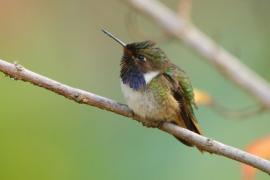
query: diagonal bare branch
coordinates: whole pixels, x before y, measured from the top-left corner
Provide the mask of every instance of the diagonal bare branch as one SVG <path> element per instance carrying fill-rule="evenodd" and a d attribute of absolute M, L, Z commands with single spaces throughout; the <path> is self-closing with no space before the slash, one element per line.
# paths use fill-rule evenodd
<path fill-rule="evenodd" d="M 119 114 L 140 121 L 144 121 L 133 114 L 131 110 L 125 105 L 119 103 L 107 98 L 99 96 L 89 92 L 80 89 L 74 88 L 43 76 L 31 71 L 26 69 L 18 64 L 12 64 L 2 60 L 0 60 L 0 71 L 4 73 L 14 79 L 32 83 L 32 84 L 46 89 L 60 95 L 72 100 L 78 103 L 82 103 Z M 193 144 L 201 149 L 210 153 L 213 153 L 227 157 L 252 166 L 270 174 L 270 162 L 266 160 L 233 147 L 223 144 L 219 142 L 192 132 L 186 129 L 182 128 L 170 123 L 165 123 L 159 128 L 168 133 L 183 139 Z"/>
<path fill-rule="evenodd" d="M 192 8 L 192 0 L 180 0 L 179 4 L 178 13 L 179 18 L 188 22 L 189 21 L 190 21 L 191 12 Z"/>
<path fill-rule="evenodd" d="M 138 11 L 150 17 L 154 21 L 165 31 L 169 34 L 181 40 L 202 56 L 210 63 L 216 67 L 216 68 L 233 82 L 246 91 L 255 97 L 265 106 L 270 110 L 270 85 L 262 78 L 256 73 L 240 62 L 240 60 L 235 57 L 217 44 L 197 28 L 193 25 L 189 23 L 185 23 L 185 21 L 175 13 L 161 3 L 155 0 L 128 0 L 127 3 Z"/>

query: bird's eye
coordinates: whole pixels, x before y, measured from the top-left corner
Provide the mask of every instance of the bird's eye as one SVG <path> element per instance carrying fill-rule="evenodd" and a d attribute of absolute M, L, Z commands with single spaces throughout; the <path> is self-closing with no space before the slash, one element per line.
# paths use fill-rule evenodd
<path fill-rule="evenodd" d="M 146 61 L 146 58 L 142 55 L 138 55 L 137 58 L 138 60 L 142 61 Z"/>

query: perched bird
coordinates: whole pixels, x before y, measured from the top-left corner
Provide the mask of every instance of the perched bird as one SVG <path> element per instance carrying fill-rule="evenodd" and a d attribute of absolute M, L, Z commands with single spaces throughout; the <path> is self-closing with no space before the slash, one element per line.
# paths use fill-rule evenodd
<path fill-rule="evenodd" d="M 133 42 L 135 43 L 126 44 L 106 30 L 101 30 L 106 34 L 117 42 L 123 46 L 123 54 L 121 62 L 121 69 L 120 74 L 122 91 L 125 99 L 130 109 L 137 115 L 146 120 L 145 125 L 151 126 L 155 126 L 163 122 L 169 121 L 181 127 L 186 128 L 196 133 L 201 134 L 201 132 L 194 114 L 193 109 L 196 105 L 194 99 L 193 89 L 189 78 L 185 72 L 170 61 L 164 52 L 164 51 L 157 47 L 155 43 L 151 41 Z M 176 138 L 189 147 L 193 145 L 182 139 Z"/>

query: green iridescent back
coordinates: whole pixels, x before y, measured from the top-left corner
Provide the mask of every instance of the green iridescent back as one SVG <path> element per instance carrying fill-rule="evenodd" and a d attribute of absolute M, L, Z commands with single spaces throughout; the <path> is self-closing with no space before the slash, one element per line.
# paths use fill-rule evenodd
<path fill-rule="evenodd" d="M 172 65 L 168 67 L 165 73 L 178 81 L 180 86 L 182 87 L 184 93 L 185 99 L 189 101 L 190 105 L 194 105 L 192 106 L 197 107 L 195 102 L 193 88 L 190 80 L 186 73 L 181 69 L 175 65 L 174 64 L 170 64 Z"/>

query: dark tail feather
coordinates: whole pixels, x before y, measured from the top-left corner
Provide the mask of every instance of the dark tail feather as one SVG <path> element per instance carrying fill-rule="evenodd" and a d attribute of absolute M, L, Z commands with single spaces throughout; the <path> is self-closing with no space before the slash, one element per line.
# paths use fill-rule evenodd
<path fill-rule="evenodd" d="M 184 111 L 183 110 L 181 114 L 182 120 L 183 120 L 186 127 L 188 129 L 193 132 L 198 134 L 201 135 L 202 133 L 199 126 L 197 121 L 195 117 L 191 112 Z M 195 145 L 191 144 L 188 142 L 184 140 L 177 137 L 176 137 L 179 141 L 186 145 L 190 147 L 194 146 Z M 197 148 L 199 151 L 203 152 L 203 150 L 198 147 Z"/>
<path fill-rule="evenodd" d="M 175 138 L 185 145 L 191 147 L 195 146 L 186 141 L 175 136 L 174 135 Z"/>
<path fill-rule="evenodd" d="M 183 139 L 179 138 L 175 136 L 174 137 L 185 145 L 191 147 L 195 146 L 194 145 L 190 143 Z M 196 133 L 200 134 L 198 130 L 199 129 L 194 128 L 195 126 L 191 128 L 186 126 L 186 128 Z"/>
<path fill-rule="evenodd" d="M 182 112 L 181 114 L 182 120 L 183 120 L 186 127 L 188 129 L 196 133 L 201 135 L 202 133 L 199 126 L 197 121 L 194 115 L 189 112 Z"/>
<path fill-rule="evenodd" d="M 189 143 L 189 142 L 186 141 L 175 136 L 174 135 L 175 138 L 185 145 L 191 147 L 195 146 L 194 145 Z M 204 151 L 204 150 L 197 146 L 196 147 L 202 154 Z"/>

